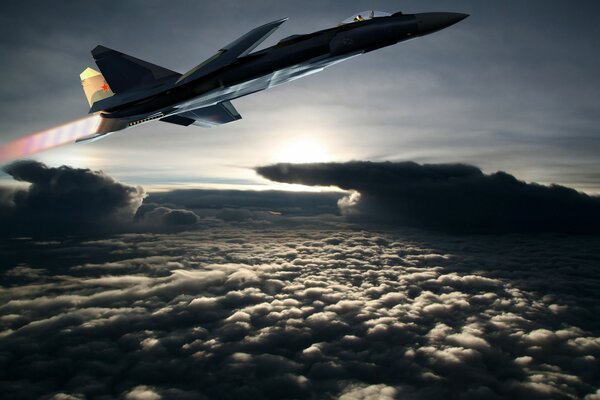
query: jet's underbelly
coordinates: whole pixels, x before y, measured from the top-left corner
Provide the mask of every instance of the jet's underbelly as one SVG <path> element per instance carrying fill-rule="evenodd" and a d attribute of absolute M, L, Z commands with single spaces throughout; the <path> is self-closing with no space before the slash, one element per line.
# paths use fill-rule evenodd
<path fill-rule="evenodd" d="M 362 54 L 362 51 L 342 56 L 334 57 L 325 56 L 313 59 L 301 64 L 297 64 L 259 77 L 245 82 L 230 86 L 218 88 L 176 105 L 171 115 L 181 113 L 198 108 L 207 107 L 221 102 L 235 99 L 243 96 L 270 88 L 321 71 L 325 68 L 355 56 Z"/>

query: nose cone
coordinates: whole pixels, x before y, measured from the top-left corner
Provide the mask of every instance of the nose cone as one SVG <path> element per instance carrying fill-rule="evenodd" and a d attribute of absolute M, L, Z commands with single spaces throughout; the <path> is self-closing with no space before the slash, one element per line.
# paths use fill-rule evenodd
<path fill-rule="evenodd" d="M 420 34 L 424 35 L 435 32 L 448 27 L 457 23 L 468 17 L 469 14 L 442 12 L 434 12 L 432 13 L 422 13 L 416 15 L 417 19 L 418 27 Z"/>

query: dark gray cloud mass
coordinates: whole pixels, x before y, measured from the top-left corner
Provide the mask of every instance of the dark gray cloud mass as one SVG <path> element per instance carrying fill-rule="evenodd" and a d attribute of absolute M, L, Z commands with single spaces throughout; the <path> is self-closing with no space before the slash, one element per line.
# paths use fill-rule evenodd
<path fill-rule="evenodd" d="M 221 224 L 207 230 L 170 234 L 129 234 L 82 242 L 5 242 L 1 253 L 25 247 L 30 250 L 20 263 L 6 264 L 0 279 L 0 390 L 6 399 L 113 399 L 300 399 L 304 398 L 357 399 L 597 399 L 600 394 L 600 348 L 598 255 L 594 248 L 597 236 L 574 239 L 550 236 L 458 237 L 410 232 L 362 231 L 345 227 L 292 229 Z"/>
<path fill-rule="evenodd" d="M 101 172 L 64 166 L 58 167 L 49 167 L 37 161 L 26 160 L 16 162 L 4 167 L 4 171 L 17 181 L 29 183 L 29 187 L 25 189 L 12 189 L 0 186 L 0 216 L 2 220 L 0 234 L 9 235 L 62 236 L 68 234 L 93 234 L 137 230 L 170 230 L 193 226 L 197 221 L 197 216 L 190 210 L 173 209 L 159 205 L 147 204 L 140 208 L 145 195 L 143 188 L 121 183 Z"/>
<path fill-rule="evenodd" d="M 301 223 L 303 219 L 299 220 L 278 218 L 282 215 L 293 217 L 306 217 L 322 215 L 333 217 L 339 214 L 338 202 L 344 195 L 338 192 L 320 193 L 297 193 L 277 191 L 201 190 L 178 190 L 146 194 L 143 188 L 121 183 L 102 172 L 64 166 L 51 168 L 37 161 L 25 160 L 5 166 L 4 171 L 18 181 L 30 184 L 27 188 L 0 187 L 0 235 L 14 237 L 19 235 L 34 236 L 96 235 L 102 233 L 157 231 L 174 231 L 197 228 L 199 223 L 206 222 L 201 217 L 229 221 Z"/>
<path fill-rule="evenodd" d="M 193 211 L 184 209 L 174 209 L 158 204 L 146 203 L 137 209 L 135 216 L 135 221 L 139 226 L 153 228 L 162 226 L 168 229 L 177 229 L 183 227 L 190 227 L 194 225 L 198 222 L 199 218 Z"/>
<path fill-rule="evenodd" d="M 562 186 L 545 186 L 521 181 L 503 171 L 487 175 L 475 166 L 459 164 L 420 165 L 413 162 L 356 162 L 343 163 L 291 164 L 279 164 L 256 168 L 259 174 L 274 181 L 307 185 L 334 186 L 358 192 L 340 201 L 341 208 L 348 216 L 363 221 L 379 222 L 460 232 L 479 232 L 490 233 L 551 231 L 562 232 L 598 232 L 600 228 L 600 199 Z"/>
<path fill-rule="evenodd" d="M 120 226 L 133 216 L 143 199 L 144 193 L 142 188 L 122 184 L 105 174 L 87 169 L 77 169 L 65 166 L 53 168 L 38 162 L 26 160 L 16 162 L 4 167 L 4 171 L 10 175 L 17 181 L 25 182 L 31 185 L 26 189 L 1 189 L 4 193 L 0 208 L 0 213 L 3 217 L 2 231 L 14 234 L 25 233 L 60 234 L 66 232 L 77 233 L 113 230 L 115 226 Z"/>

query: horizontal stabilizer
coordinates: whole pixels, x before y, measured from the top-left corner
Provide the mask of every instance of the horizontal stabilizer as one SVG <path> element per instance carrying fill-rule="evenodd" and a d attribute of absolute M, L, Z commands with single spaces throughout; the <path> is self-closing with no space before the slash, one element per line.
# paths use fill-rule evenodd
<path fill-rule="evenodd" d="M 234 107 L 229 101 L 226 101 L 212 106 L 195 109 L 178 114 L 162 118 L 161 121 L 185 126 L 194 125 L 204 127 L 211 127 L 228 123 L 241 119 L 240 115 Z"/>
<path fill-rule="evenodd" d="M 179 78 L 178 83 L 184 83 L 209 74 L 232 63 L 238 58 L 247 55 L 259 45 L 287 20 L 287 18 L 268 23 L 252 30 L 219 50 L 215 55 L 192 69 Z"/>
<path fill-rule="evenodd" d="M 170 78 L 174 79 L 180 77 L 179 73 L 170 70 L 102 46 L 98 46 L 92 50 L 92 55 L 104 78 L 114 93 L 118 93 L 135 88 L 150 84 Z"/>

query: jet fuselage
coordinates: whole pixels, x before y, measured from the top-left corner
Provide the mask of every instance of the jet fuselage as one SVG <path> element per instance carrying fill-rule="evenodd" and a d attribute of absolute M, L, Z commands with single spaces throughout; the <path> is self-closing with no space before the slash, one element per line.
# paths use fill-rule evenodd
<path fill-rule="evenodd" d="M 322 70 L 331 65 L 357 55 L 431 33 L 457 23 L 468 15 L 455 13 L 435 13 L 407 14 L 397 13 L 390 16 L 361 20 L 308 34 L 291 36 L 268 48 L 238 58 L 229 64 L 198 78 L 186 81 L 169 78 L 131 93 L 117 94 L 113 97 L 94 104 L 90 112 L 100 112 L 105 121 L 107 132 L 155 119 L 178 115 L 231 100 L 275 86 Z"/>

